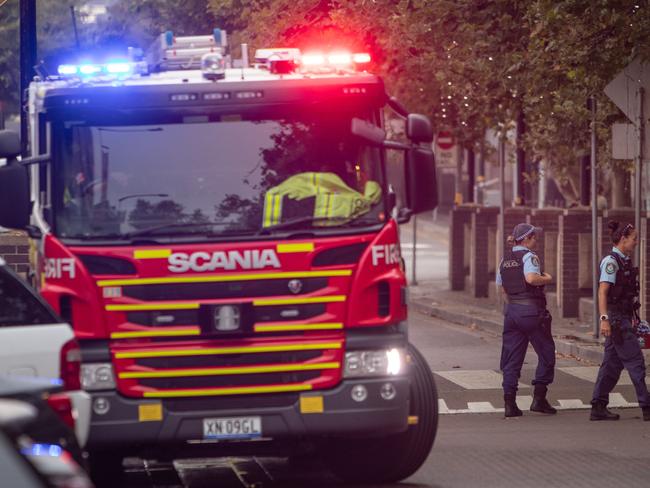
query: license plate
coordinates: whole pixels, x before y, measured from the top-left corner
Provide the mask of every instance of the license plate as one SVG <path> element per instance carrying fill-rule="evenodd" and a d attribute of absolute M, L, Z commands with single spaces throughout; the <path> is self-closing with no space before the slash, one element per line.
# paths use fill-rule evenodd
<path fill-rule="evenodd" d="M 261 417 L 232 417 L 228 418 L 203 419 L 203 437 L 206 439 L 251 439 L 261 437 L 262 433 L 261 422 Z"/>

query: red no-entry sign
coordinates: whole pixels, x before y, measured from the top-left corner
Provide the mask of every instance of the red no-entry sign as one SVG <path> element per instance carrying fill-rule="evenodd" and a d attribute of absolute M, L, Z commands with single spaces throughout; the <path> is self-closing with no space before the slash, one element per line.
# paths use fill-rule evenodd
<path fill-rule="evenodd" d="M 436 141 L 439 148 L 443 150 L 447 150 L 451 149 L 455 145 L 455 141 L 453 136 L 450 132 L 446 131 L 440 131 L 437 136 Z"/>

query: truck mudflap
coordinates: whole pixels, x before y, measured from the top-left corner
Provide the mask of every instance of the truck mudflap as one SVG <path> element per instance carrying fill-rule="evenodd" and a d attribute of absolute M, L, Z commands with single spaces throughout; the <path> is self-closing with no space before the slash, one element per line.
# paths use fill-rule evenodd
<path fill-rule="evenodd" d="M 409 378 L 401 377 L 346 380 L 334 389 L 299 394 L 261 395 L 242 397 L 231 397 L 149 400 L 125 398 L 114 391 L 92 393 L 93 411 L 87 448 L 102 449 L 114 446 L 132 446 L 135 450 L 161 444 L 203 440 L 229 440 L 228 435 L 239 440 L 304 438 L 313 436 L 364 437 L 402 432 L 408 428 L 409 403 Z M 230 420 L 237 420 L 246 427 L 234 433 L 222 424 L 215 430 L 215 423 Z"/>

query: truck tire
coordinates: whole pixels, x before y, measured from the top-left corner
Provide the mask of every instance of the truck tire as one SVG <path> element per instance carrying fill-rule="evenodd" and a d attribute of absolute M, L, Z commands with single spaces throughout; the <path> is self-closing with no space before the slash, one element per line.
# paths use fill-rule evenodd
<path fill-rule="evenodd" d="M 426 460 L 433 445 L 437 430 L 438 420 L 438 403 L 437 392 L 433 375 L 423 356 L 413 345 L 409 344 L 407 353 L 412 357 L 411 372 L 410 405 L 409 415 L 418 417 L 417 424 L 409 426 L 405 432 L 390 435 L 382 438 L 356 439 L 333 439 L 326 444 L 323 454 L 330 470 L 343 481 L 353 483 L 392 483 L 407 478 L 416 472 Z"/>
<path fill-rule="evenodd" d="M 97 488 L 119 487 L 121 482 L 124 480 L 123 457 L 119 452 L 102 450 L 100 451 L 89 451 L 88 456 L 87 463 L 90 476 L 93 482 Z"/>

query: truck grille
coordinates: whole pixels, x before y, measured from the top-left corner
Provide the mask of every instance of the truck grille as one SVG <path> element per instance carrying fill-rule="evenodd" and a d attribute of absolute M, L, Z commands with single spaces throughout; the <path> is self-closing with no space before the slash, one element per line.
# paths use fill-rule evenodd
<path fill-rule="evenodd" d="M 335 386 L 340 380 L 343 351 L 343 336 L 337 332 L 328 337 L 298 342 L 290 342 L 285 339 L 272 339 L 264 341 L 244 340 L 229 343 L 209 341 L 186 343 L 146 343 L 140 348 L 115 347 L 112 352 L 118 379 L 118 389 L 123 395 L 131 397 L 169 398 L 241 395 L 266 393 L 273 394 L 306 391 Z"/>
<path fill-rule="evenodd" d="M 198 310 L 165 310 L 163 311 L 146 311 L 128 312 L 125 316 L 130 323 L 156 327 L 190 325 L 195 325 L 199 323 Z M 324 304 L 303 304 L 299 305 L 254 307 L 255 322 L 277 322 L 289 320 L 297 321 L 301 321 L 309 319 L 324 313 L 326 308 Z"/>
<path fill-rule="evenodd" d="M 145 301 L 201 299 L 219 299 L 278 296 L 290 294 L 289 279 L 276 279 L 278 280 L 221 282 L 207 283 L 190 283 L 135 285 L 124 288 L 124 296 Z M 300 280 L 303 285 L 297 294 L 304 294 L 317 291 L 327 286 L 327 278 L 308 278 Z"/>
<path fill-rule="evenodd" d="M 291 384 L 309 381 L 320 376 L 320 372 L 308 372 L 279 373 L 261 374 L 254 374 L 223 376 L 194 377 L 182 378 L 162 378 L 144 379 L 140 380 L 140 385 L 157 389 L 213 388 L 241 386 L 250 386 L 266 384 Z"/>

